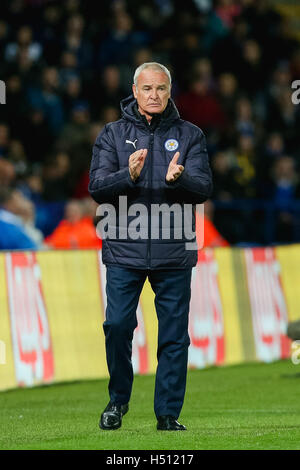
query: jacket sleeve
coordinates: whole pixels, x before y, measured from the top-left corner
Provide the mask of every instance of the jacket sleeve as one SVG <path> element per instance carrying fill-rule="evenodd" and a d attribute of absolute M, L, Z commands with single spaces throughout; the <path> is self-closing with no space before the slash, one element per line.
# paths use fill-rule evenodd
<path fill-rule="evenodd" d="M 100 204 L 103 203 L 107 203 L 115 201 L 118 196 L 127 194 L 130 188 L 135 187 L 135 184 L 131 179 L 128 167 L 120 169 L 116 150 L 114 143 L 109 134 L 109 127 L 106 125 L 97 138 L 93 148 L 92 160 L 90 170 L 90 178 L 88 190 L 93 199 Z"/>
<path fill-rule="evenodd" d="M 211 195 L 213 187 L 211 170 L 209 164 L 205 137 L 202 131 L 199 128 L 198 131 L 192 140 L 189 150 L 184 163 L 183 162 L 184 170 L 175 182 L 166 182 L 167 187 L 175 191 L 178 197 L 178 201 L 183 202 L 198 204 L 205 202 Z M 179 165 L 180 163 L 181 157 L 179 160 Z"/>

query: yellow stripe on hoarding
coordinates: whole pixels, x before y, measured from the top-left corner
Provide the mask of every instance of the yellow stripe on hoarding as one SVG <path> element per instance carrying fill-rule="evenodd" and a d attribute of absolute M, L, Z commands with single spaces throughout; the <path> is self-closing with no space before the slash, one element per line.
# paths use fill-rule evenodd
<path fill-rule="evenodd" d="M 7 288 L 7 284 L 5 268 L 5 255 L 0 253 L 0 342 L 1 340 L 0 349 L 0 390 L 3 390 L 16 387 L 17 385 L 15 375 L 15 371 L 11 335 L 10 320 L 8 307 Z"/>
<path fill-rule="evenodd" d="M 154 302 L 154 294 L 147 278 L 145 283 L 141 294 L 140 301 L 142 308 L 143 316 L 145 325 L 147 342 L 148 354 L 148 360 L 149 368 L 148 373 L 155 373 L 157 365 L 157 360 L 156 356 L 157 350 L 158 326 L 157 317 Z"/>
<path fill-rule="evenodd" d="M 232 251 L 230 248 L 215 248 L 215 256 L 218 266 L 218 276 L 220 292 L 222 301 L 224 324 L 225 348 L 225 358 L 224 365 L 238 363 L 243 361 L 243 353 L 242 340 L 238 307 L 234 274 L 233 270 Z"/>
<path fill-rule="evenodd" d="M 276 247 L 276 257 L 280 265 L 280 274 L 288 310 L 289 321 L 295 321 L 300 319 L 300 311 L 299 307 L 300 303 L 300 288 L 299 290 L 300 282 L 300 245 L 293 245 L 291 246 L 286 246 Z"/>
<path fill-rule="evenodd" d="M 43 291 L 49 320 L 54 356 L 55 381 L 59 381 L 103 377 L 107 376 L 107 369 L 105 356 L 104 339 L 102 330 L 103 314 L 100 299 L 100 289 L 98 269 L 97 251 L 70 251 L 44 252 L 38 253 L 37 257 L 41 270 Z"/>
<path fill-rule="evenodd" d="M 254 335 L 253 330 L 253 318 L 249 293 L 248 278 L 245 255 L 247 249 L 234 248 L 231 252 L 232 256 L 234 274 L 235 278 L 235 287 L 239 317 L 239 322 L 241 334 L 241 342 L 243 351 L 242 356 L 242 361 L 253 361 L 257 359 Z"/>

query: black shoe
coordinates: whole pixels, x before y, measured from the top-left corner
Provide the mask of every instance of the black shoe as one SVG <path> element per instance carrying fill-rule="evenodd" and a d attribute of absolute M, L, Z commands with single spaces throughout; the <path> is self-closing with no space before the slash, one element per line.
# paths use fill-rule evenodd
<path fill-rule="evenodd" d="M 99 424 L 100 428 L 104 430 L 114 430 L 120 428 L 122 423 L 122 417 L 127 413 L 129 408 L 128 404 L 123 405 L 115 404 L 109 402 L 109 403 L 103 412 Z"/>
<path fill-rule="evenodd" d="M 157 430 L 172 431 L 182 431 L 187 430 L 185 426 L 180 424 L 173 416 L 161 416 L 156 419 L 158 419 L 157 426 Z"/>

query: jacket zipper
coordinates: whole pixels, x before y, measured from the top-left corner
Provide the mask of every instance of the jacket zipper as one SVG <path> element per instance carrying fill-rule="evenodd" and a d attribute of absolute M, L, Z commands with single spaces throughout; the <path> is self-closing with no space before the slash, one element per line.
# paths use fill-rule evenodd
<path fill-rule="evenodd" d="M 152 155 L 154 136 L 154 132 L 151 132 L 150 137 L 149 148 L 150 166 L 149 171 L 150 169 L 149 182 L 149 194 L 148 199 L 149 197 L 148 212 L 148 237 L 147 244 L 148 242 L 147 249 L 147 268 L 150 269 L 151 267 L 151 211 L 152 189 L 152 180 L 153 160 Z"/>

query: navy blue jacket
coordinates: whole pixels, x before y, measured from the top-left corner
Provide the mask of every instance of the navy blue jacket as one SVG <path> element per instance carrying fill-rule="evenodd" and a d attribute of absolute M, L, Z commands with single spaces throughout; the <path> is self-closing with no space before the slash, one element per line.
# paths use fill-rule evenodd
<path fill-rule="evenodd" d="M 103 239 L 102 257 L 104 264 L 141 269 L 160 269 L 164 268 L 179 269 L 193 267 L 197 261 L 197 250 L 186 250 L 186 241 L 192 241 L 184 236 L 184 228 L 180 240 L 175 233 L 178 228 L 180 215 L 182 224 L 184 203 L 193 207 L 193 230 L 195 226 L 195 204 L 203 203 L 210 195 L 212 190 L 212 182 L 204 134 L 197 126 L 181 119 L 173 101 L 169 100 L 166 110 L 149 125 L 144 117 L 138 113 L 136 101 L 132 95 L 121 102 L 122 118 L 105 126 L 97 138 L 93 150 L 93 156 L 90 171 L 89 193 L 98 204 L 109 203 L 115 207 L 117 217 L 115 230 L 118 236 Z M 127 207 L 139 203 L 148 209 L 148 218 L 139 218 L 141 234 L 147 232 L 147 237 L 135 238 L 126 235 L 127 227 L 140 213 L 119 218 L 119 196 L 127 196 Z M 130 156 L 135 150 L 148 148 L 144 166 L 138 179 L 134 183 L 130 178 L 128 162 Z M 177 150 L 181 153 L 178 163 L 184 165 L 184 170 L 175 182 L 166 182 L 167 167 Z M 158 229 L 159 235 L 151 236 L 154 223 L 151 216 L 153 204 L 159 204 L 163 214 Z M 170 221 L 170 237 L 163 221 L 167 222 L 168 217 Z M 110 219 L 110 226 L 114 225 L 114 219 Z"/>

